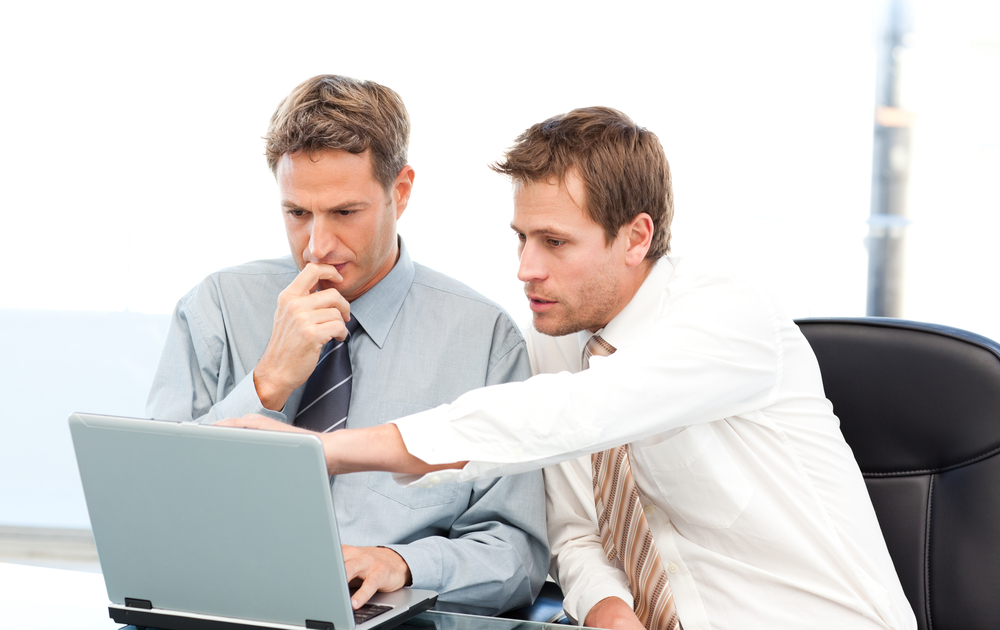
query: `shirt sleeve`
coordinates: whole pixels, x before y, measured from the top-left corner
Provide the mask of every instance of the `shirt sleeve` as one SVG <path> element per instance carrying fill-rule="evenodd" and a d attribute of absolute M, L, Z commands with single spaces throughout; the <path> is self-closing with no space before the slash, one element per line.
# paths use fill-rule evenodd
<path fill-rule="evenodd" d="M 476 482 L 468 509 L 451 524 L 447 536 L 429 536 L 404 545 L 386 545 L 402 556 L 409 566 L 415 588 L 426 588 L 440 592 L 436 609 L 470 614 L 491 615 L 530 604 L 539 591 L 548 571 L 548 553 L 544 517 L 544 490 L 540 473 L 536 472 Z"/>
<path fill-rule="evenodd" d="M 549 557 L 545 525 L 544 486 L 541 472 L 537 470 L 522 474 L 475 481 L 467 510 L 451 523 L 447 536 L 429 536 L 405 545 L 386 545 L 402 556 L 410 568 L 414 587 L 439 591 L 437 609 L 475 614 L 492 615 L 532 603 L 548 573 Z M 504 326 L 494 333 L 494 347 L 486 384 L 523 380 L 531 374 L 523 339 L 506 317 L 502 317 Z"/>
<path fill-rule="evenodd" d="M 208 424 L 230 417 L 238 417 L 251 413 L 257 413 L 282 421 L 287 421 L 284 414 L 266 409 L 260 401 L 253 380 L 252 372 L 237 380 L 234 376 L 229 338 L 217 305 L 218 295 L 213 293 L 211 283 L 204 282 L 179 301 L 173 313 L 167 338 L 146 404 L 146 415 L 156 419 L 180 421 L 196 421 Z"/>
<path fill-rule="evenodd" d="M 706 302 L 697 296 L 672 302 L 639 340 L 620 347 L 612 356 L 592 358 L 589 369 L 579 373 L 539 374 L 522 383 L 510 383 L 468 392 L 453 403 L 395 421 L 409 452 L 430 464 L 469 461 L 464 469 L 438 471 L 419 478 L 397 476 L 398 482 L 425 485 L 522 472 L 638 440 L 678 427 L 717 420 L 763 408 L 772 400 L 781 374 L 781 352 L 775 317 L 769 306 L 751 289 L 729 291 Z"/>
<path fill-rule="evenodd" d="M 619 563 L 610 561 L 604 551 L 598 528 L 589 457 L 580 457 L 544 469 L 548 537 L 551 547 L 551 573 L 556 579 L 564 594 L 563 606 L 566 613 L 580 624 L 584 622 L 591 608 L 606 597 L 618 597 L 631 607 L 633 599 L 624 570 Z"/>

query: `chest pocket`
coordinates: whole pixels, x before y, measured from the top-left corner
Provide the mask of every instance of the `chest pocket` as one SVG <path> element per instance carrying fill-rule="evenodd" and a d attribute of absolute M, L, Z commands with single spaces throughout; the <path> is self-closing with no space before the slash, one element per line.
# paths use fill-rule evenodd
<path fill-rule="evenodd" d="M 658 443 L 643 445 L 633 444 L 632 450 L 646 469 L 666 502 L 680 517 L 691 524 L 713 529 L 729 528 L 744 511 L 753 494 L 753 488 L 716 434 L 711 424 L 697 424 L 688 427 L 667 439 Z"/>
<path fill-rule="evenodd" d="M 417 509 L 454 503 L 469 484 L 451 483 L 440 484 L 432 488 L 409 488 L 401 486 L 393 479 L 391 473 L 381 472 L 368 472 L 368 489 L 384 497 L 410 508 Z M 379 424 L 384 424 L 389 421 L 426 410 L 431 407 L 400 402 L 382 402 L 379 409 Z"/>

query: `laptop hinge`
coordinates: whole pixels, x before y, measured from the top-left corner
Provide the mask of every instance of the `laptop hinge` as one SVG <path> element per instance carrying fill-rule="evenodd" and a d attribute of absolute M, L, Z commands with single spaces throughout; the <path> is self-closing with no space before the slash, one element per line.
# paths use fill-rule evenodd
<path fill-rule="evenodd" d="M 130 598 L 125 596 L 125 606 L 135 608 L 150 610 L 153 608 L 152 604 L 150 600 L 138 599 Z"/>
<path fill-rule="evenodd" d="M 322 621 L 312 620 L 307 619 L 305 622 L 305 627 L 310 630 L 335 630 L 334 625 L 330 622 L 326 621 Z"/>

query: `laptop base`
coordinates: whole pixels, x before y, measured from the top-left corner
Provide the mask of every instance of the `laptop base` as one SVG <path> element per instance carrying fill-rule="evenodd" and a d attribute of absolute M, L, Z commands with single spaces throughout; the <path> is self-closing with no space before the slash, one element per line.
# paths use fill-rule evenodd
<path fill-rule="evenodd" d="M 143 628 L 147 627 L 162 630 L 301 630 L 305 628 L 309 630 L 348 630 L 335 627 L 331 622 L 305 620 L 304 627 L 278 623 L 256 622 L 187 613 L 182 615 L 150 610 L 139 609 L 123 606 L 111 605 L 109 609 L 110 616 L 115 623 Z M 436 597 L 432 597 L 379 623 L 378 630 L 388 630 L 433 607 L 436 602 Z"/>

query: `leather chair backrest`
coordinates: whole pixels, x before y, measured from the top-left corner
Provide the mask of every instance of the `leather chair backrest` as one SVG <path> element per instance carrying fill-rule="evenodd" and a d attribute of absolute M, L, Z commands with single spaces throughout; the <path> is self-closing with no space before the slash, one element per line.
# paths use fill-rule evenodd
<path fill-rule="evenodd" d="M 921 630 L 1000 629 L 1000 368 L 1000 343 L 954 328 L 883 318 L 847 319 L 810 319 L 797 321 L 818 358 L 826 394 L 841 422 L 842 433 L 858 460 L 904 591 L 913 607 Z"/>

